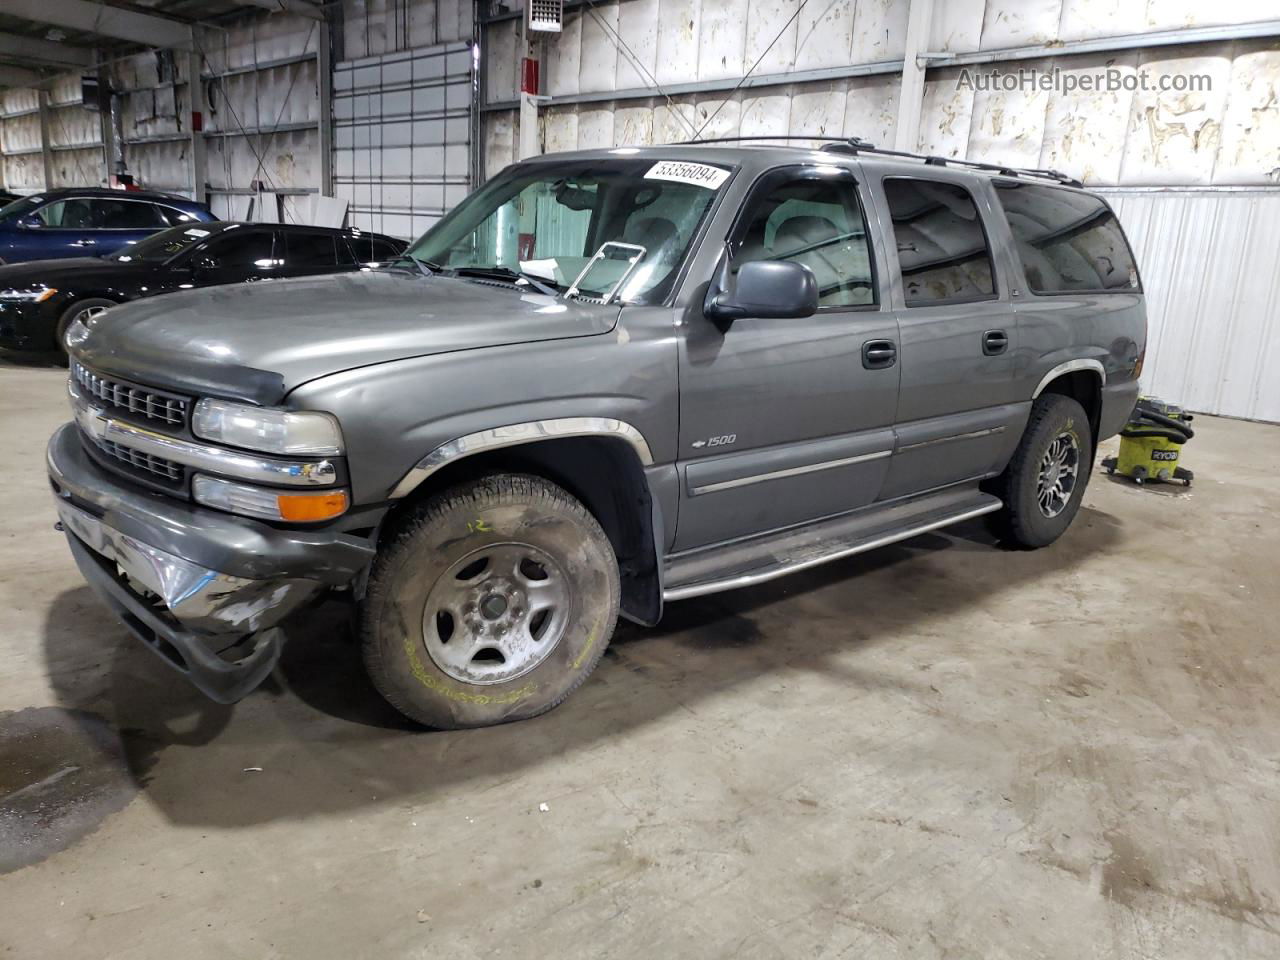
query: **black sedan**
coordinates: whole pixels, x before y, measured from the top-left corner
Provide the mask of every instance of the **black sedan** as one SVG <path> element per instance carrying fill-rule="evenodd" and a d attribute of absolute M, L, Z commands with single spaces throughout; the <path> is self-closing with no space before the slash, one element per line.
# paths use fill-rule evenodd
<path fill-rule="evenodd" d="M 90 316 L 123 302 L 182 289 L 283 277 L 295 277 L 350 271 L 378 265 L 398 257 L 407 244 L 383 235 L 320 227 L 221 222 L 174 226 L 108 257 L 47 260 L 0 266 L 0 347 L 29 351 L 61 351 L 63 333 L 75 319 Z"/>

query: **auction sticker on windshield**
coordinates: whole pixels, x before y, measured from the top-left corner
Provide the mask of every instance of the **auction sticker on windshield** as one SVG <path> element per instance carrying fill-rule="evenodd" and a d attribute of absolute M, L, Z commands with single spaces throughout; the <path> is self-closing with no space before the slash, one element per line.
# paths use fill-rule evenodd
<path fill-rule="evenodd" d="M 645 173 L 645 178 L 672 181 L 703 187 L 713 190 L 718 189 L 730 175 L 730 171 L 714 166 L 700 163 L 680 161 L 659 161 Z"/>

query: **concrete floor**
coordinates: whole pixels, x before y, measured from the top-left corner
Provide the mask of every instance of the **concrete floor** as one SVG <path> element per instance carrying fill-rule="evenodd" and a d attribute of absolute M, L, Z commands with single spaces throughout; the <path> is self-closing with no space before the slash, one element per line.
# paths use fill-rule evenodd
<path fill-rule="evenodd" d="M 465 733 L 408 731 L 371 691 L 339 622 L 312 616 L 267 687 L 232 709 L 203 701 L 113 623 L 82 584 L 54 523 L 40 456 L 46 436 L 64 417 L 62 370 L 0 359 L 0 729 L 10 728 L 8 770 L 0 769 L 0 823 L 23 783 L 49 776 L 83 794 L 46 805 L 40 836 L 9 837 L 11 860 L 38 860 L 0 876 L 0 957 L 240 958 L 473 957 L 758 957 L 1207 958 L 1280 956 L 1280 428 L 1203 417 L 1186 459 L 1201 478 L 1191 491 L 1139 489 L 1096 474 L 1075 527 L 1055 547 L 1029 555 L 994 549 L 978 525 L 926 537 L 753 590 L 674 605 L 660 630 L 622 629 L 594 678 L 562 708 L 534 722 Z M 52 716 L 44 740 L 12 732 Z"/>

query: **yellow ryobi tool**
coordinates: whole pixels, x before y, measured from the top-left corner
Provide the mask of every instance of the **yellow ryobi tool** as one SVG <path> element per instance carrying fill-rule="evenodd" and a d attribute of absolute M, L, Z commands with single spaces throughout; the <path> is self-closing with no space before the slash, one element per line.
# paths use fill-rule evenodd
<path fill-rule="evenodd" d="M 1120 433 L 1121 441 L 1118 457 L 1105 458 L 1101 463 L 1109 474 L 1120 473 L 1141 484 L 1149 480 L 1179 480 L 1190 486 L 1194 478 L 1193 472 L 1178 465 L 1182 446 L 1195 435 L 1188 423 L 1194 417 L 1176 405 L 1153 398 L 1142 397 L 1138 400 L 1132 415 Z"/>

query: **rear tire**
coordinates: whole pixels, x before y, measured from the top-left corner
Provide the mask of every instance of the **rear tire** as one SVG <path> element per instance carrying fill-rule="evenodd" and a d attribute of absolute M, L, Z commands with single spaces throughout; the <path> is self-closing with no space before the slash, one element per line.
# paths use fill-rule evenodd
<path fill-rule="evenodd" d="M 600 660 L 616 625 L 620 592 L 618 565 L 610 542 L 591 512 L 560 487 L 537 476 L 503 474 L 460 485 L 423 502 L 408 516 L 375 561 L 360 621 L 364 663 L 376 688 L 400 713 L 426 726 L 447 729 L 484 726 L 534 717 L 557 706 L 585 680 Z"/>
<path fill-rule="evenodd" d="M 1060 394 L 1045 394 L 1035 400 L 1027 426 L 1008 467 L 988 488 L 1004 502 L 1004 509 L 990 516 L 992 529 L 1002 541 L 1026 549 L 1042 548 L 1058 539 L 1070 525 L 1078 511 L 1088 482 L 1093 456 L 1093 437 L 1088 417 L 1079 402 Z"/>

